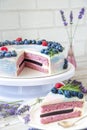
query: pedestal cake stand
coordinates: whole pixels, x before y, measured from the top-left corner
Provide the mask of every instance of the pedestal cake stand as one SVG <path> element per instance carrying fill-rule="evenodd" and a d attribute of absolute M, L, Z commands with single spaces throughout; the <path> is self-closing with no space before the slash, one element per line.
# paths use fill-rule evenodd
<path fill-rule="evenodd" d="M 31 99 L 36 97 L 45 96 L 50 90 L 56 82 L 61 82 L 70 78 L 74 75 L 75 71 L 75 69 L 72 64 L 69 63 L 69 66 L 67 70 L 62 70 L 64 71 L 57 73 L 59 74 L 50 75 L 39 72 L 38 71 L 27 68 L 25 68 L 21 74 L 19 75 L 21 76 L 16 77 L 12 77 L 0 76 L 0 98 L 7 100 L 17 100 L 21 99 L 24 100 Z"/>

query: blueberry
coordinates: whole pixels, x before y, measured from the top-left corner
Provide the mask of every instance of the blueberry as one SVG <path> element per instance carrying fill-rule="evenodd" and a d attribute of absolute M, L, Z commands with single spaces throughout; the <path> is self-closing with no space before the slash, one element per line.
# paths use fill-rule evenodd
<path fill-rule="evenodd" d="M 27 44 L 25 45 L 29 44 L 29 42 L 26 38 L 23 42 L 25 43 L 23 44 Z"/>
<path fill-rule="evenodd" d="M 4 46 L 4 42 L 0 42 L 0 47 Z"/>
<path fill-rule="evenodd" d="M 4 57 L 3 53 L 1 51 L 0 54 L 0 59 Z"/>
<path fill-rule="evenodd" d="M 55 47 L 58 46 L 58 42 L 55 42 Z"/>
<path fill-rule="evenodd" d="M 68 63 L 67 59 L 64 59 L 64 62 L 63 69 L 67 69 L 68 67 Z"/>
<path fill-rule="evenodd" d="M 11 53 L 11 56 L 15 57 L 16 55 L 17 57 L 17 54 L 15 50 L 14 49 Z"/>
<path fill-rule="evenodd" d="M 77 97 L 78 96 L 78 92 L 76 91 L 71 91 L 71 95 Z"/>
<path fill-rule="evenodd" d="M 36 41 L 37 46 L 38 45 L 41 45 L 42 43 L 42 41 L 40 40 L 38 41 Z"/>
<path fill-rule="evenodd" d="M 44 52 L 44 54 L 48 54 L 47 55 L 49 54 L 49 50 L 46 49 Z"/>
<path fill-rule="evenodd" d="M 2 51 L 3 57 L 5 55 L 6 51 Z"/>
<path fill-rule="evenodd" d="M 11 45 L 11 41 L 7 40 L 5 40 L 4 43 L 6 45 Z"/>
<path fill-rule="evenodd" d="M 12 43 L 10 44 L 14 45 L 15 44 L 15 40 L 14 40 L 10 42 Z"/>
<path fill-rule="evenodd" d="M 63 51 L 63 47 L 60 45 L 58 49 L 59 49 L 59 52 L 62 52 Z"/>
<path fill-rule="evenodd" d="M 2 44 L 0 41 L 0 46 L 1 48 Z"/>
<path fill-rule="evenodd" d="M 63 67 L 63 69 L 67 69 L 68 65 L 66 64 L 64 64 Z"/>
<path fill-rule="evenodd" d="M 84 98 L 83 97 L 83 93 L 79 92 L 78 91 L 78 96 L 76 96 L 80 99 Z"/>
<path fill-rule="evenodd" d="M 48 42 L 48 47 L 51 47 L 51 44 L 52 43 Z"/>
<path fill-rule="evenodd" d="M 58 91 L 54 86 L 51 90 L 52 93 L 57 93 Z"/>
<path fill-rule="evenodd" d="M 11 57 L 11 52 L 6 52 L 5 55 L 5 57 Z"/>
<path fill-rule="evenodd" d="M 51 48 L 55 48 L 55 44 L 51 44 Z"/>
<path fill-rule="evenodd" d="M 14 39 L 14 44 L 17 45 L 19 45 L 19 42 L 15 40 Z"/>
<path fill-rule="evenodd" d="M 41 53 L 44 53 L 45 51 L 45 49 L 43 49 L 42 48 Z"/>
<path fill-rule="evenodd" d="M 65 97 L 70 98 L 71 96 L 71 92 L 67 90 L 65 90 L 64 93 Z"/>
<path fill-rule="evenodd" d="M 22 45 L 24 44 L 24 41 L 20 41 L 19 44 Z"/>
<path fill-rule="evenodd" d="M 62 89 L 58 89 L 58 94 L 62 94 L 63 96 L 63 92 L 64 93 Z"/>
<path fill-rule="evenodd" d="M 36 44 L 36 40 L 32 40 L 32 44 Z"/>
<path fill-rule="evenodd" d="M 68 61 L 65 57 L 64 62 L 66 65 L 68 62 Z"/>
<path fill-rule="evenodd" d="M 55 48 L 59 50 L 59 46 L 58 44 Z"/>
<path fill-rule="evenodd" d="M 28 44 L 31 44 L 32 42 L 32 40 L 28 40 Z"/>

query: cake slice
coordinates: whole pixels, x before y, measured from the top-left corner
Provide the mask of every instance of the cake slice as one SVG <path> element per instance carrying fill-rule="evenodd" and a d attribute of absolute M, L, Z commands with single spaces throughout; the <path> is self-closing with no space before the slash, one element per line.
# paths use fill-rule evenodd
<path fill-rule="evenodd" d="M 81 90 L 79 82 L 78 82 L 74 80 L 74 81 L 67 82 L 65 85 L 61 84 L 61 85 L 56 84 L 55 87 L 52 88 L 51 92 L 49 92 L 47 96 L 44 99 L 41 104 L 41 107 L 40 120 L 42 124 L 45 124 L 58 121 L 67 119 L 71 118 L 80 117 L 83 113 L 82 114 L 84 105 L 85 98 L 84 100 L 84 95 Z"/>

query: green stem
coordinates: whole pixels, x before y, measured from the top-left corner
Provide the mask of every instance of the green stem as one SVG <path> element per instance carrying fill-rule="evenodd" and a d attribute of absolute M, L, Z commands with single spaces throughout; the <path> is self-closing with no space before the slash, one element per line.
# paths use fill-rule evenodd
<path fill-rule="evenodd" d="M 66 32 L 68 36 L 69 44 L 71 42 L 70 39 L 70 35 L 68 30 L 66 26 L 65 25 Z"/>
<path fill-rule="evenodd" d="M 70 45 L 71 47 L 73 42 L 72 37 L 72 22 L 70 25 Z"/>
<path fill-rule="evenodd" d="M 79 19 L 78 18 L 77 23 L 74 30 L 72 38 L 72 43 L 75 36 L 77 29 L 79 23 Z"/>
<path fill-rule="evenodd" d="M 19 101 L 8 102 L 4 101 L 0 101 L 0 103 L 6 103 L 11 104 L 15 104 L 19 102 L 23 102 L 23 100 L 17 100 Z"/>
<path fill-rule="evenodd" d="M 31 106 L 30 104 L 31 107 L 37 104 L 38 103 L 42 102 L 43 99 L 39 98 L 37 98 L 35 102 L 35 104 L 34 102 Z"/>

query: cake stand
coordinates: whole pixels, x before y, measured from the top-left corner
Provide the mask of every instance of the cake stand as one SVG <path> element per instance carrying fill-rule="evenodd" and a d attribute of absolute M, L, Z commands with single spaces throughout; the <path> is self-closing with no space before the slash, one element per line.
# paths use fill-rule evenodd
<path fill-rule="evenodd" d="M 16 77 L 12 77 L 0 76 L 0 98 L 7 100 L 21 100 L 19 99 L 24 100 L 31 99 L 36 97 L 45 96 L 50 90 L 54 85 L 55 83 L 60 82 L 61 82 L 70 78 L 74 75 L 75 71 L 75 69 L 72 64 L 69 63 L 68 69 L 64 70 L 63 71 L 58 73 L 58 74 L 51 75 L 42 73 L 35 70 L 29 69 L 30 68 L 25 68 L 21 74 L 19 75 L 21 76 Z"/>

